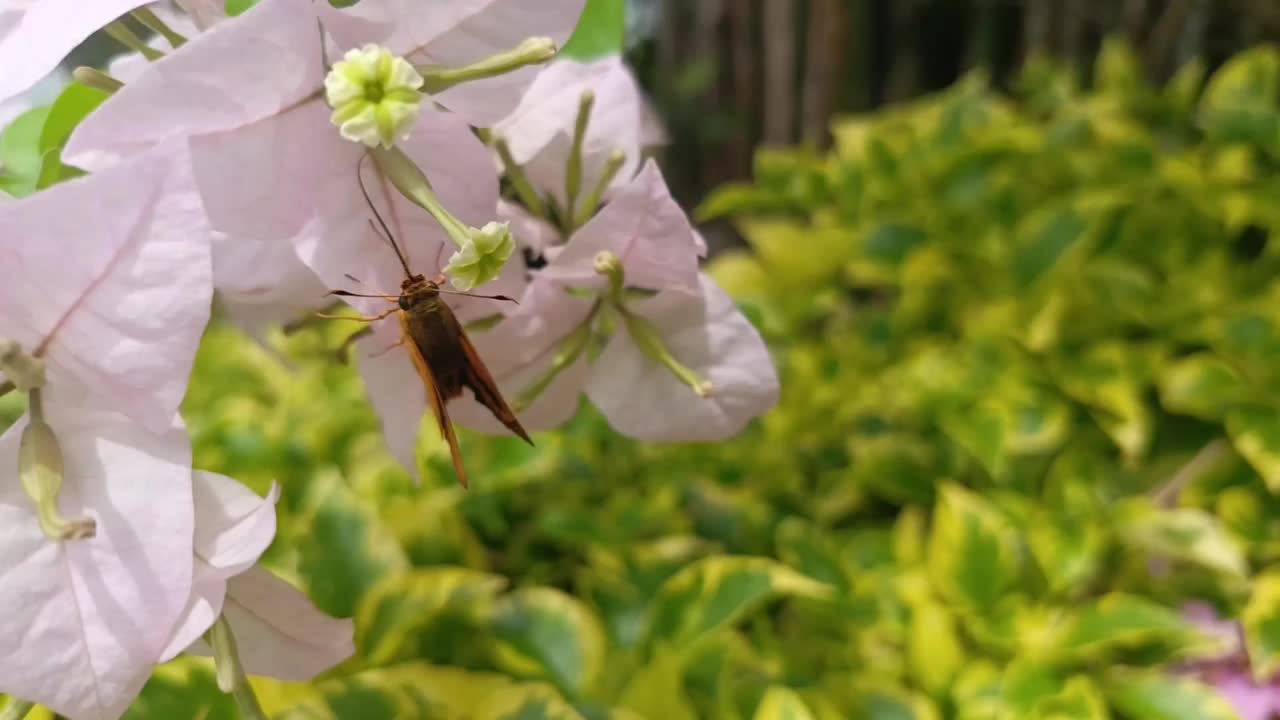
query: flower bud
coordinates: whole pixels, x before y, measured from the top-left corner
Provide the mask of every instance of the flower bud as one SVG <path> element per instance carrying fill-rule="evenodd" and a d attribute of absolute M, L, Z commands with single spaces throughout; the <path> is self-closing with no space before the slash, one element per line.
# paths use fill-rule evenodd
<path fill-rule="evenodd" d="M 389 148 L 398 140 L 406 140 L 417 118 L 423 97 L 419 90 L 425 81 L 409 62 L 380 46 L 369 44 L 361 48 L 349 50 L 342 61 L 335 64 L 325 79 L 326 100 L 333 109 L 331 121 L 338 126 L 343 137 L 370 147 L 379 146 Z"/>
<path fill-rule="evenodd" d="M 63 458 L 59 444 L 50 426 L 39 418 L 33 416 L 21 435 L 19 453 L 19 475 L 25 492 L 36 503 L 40 526 L 45 535 L 54 540 L 74 540 L 92 537 L 95 533 L 96 523 L 88 518 L 72 521 L 63 518 L 57 506 L 58 497 L 64 480 Z"/>
<path fill-rule="evenodd" d="M 622 293 L 625 282 L 625 272 L 620 258 L 615 254 L 609 251 L 601 251 L 594 256 L 593 263 L 595 272 L 608 278 L 610 283 L 610 298 L 616 303 L 622 303 Z"/>
<path fill-rule="evenodd" d="M 445 269 L 450 276 L 453 285 L 460 290 L 468 290 L 496 279 L 514 251 L 515 245 L 507 223 L 489 222 L 482 229 L 468 228 L 468 233 L 460 249 L 454 253 Z"/>

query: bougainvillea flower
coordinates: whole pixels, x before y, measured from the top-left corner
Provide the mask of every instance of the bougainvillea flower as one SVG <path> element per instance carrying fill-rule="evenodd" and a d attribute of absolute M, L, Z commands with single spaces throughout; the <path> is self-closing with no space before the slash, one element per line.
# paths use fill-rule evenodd
<path fill-rule="evenodd" d="M 193 472 L 195 513 L 194 570 L 191 598 L 161 661 L 168 660 L 183 650 L 208 656 L 210 648 L 199 638 L 221 614 L 226 617 L 236 637 L 240 659 L 249 672 L 290 681 L 306 680 L 348 657 L 354 650 L 352 621 L 331 618 L 317 610 L 301 592 L 254 564 L 275 537 L 275 511 L 278 489 L 275 485 L 264 499 L 236 481 L 214 473 Z"/>
<path fill-rule="evenodd" d="M 190 441 L 176 414 L 162 431 L 155 434 L 123 415 L 46 402 L 45 414 L 61 445 L 66 470 L 60 509 L 69 516 L 90 517 L 97 523 L 95 537 L 56 542 L 42 532 L 34 504 L 24 493 L 17 476 L 20 435 L 27 422 L 24 417 L 0 437 L 0 647 L 0 690 L 46 706 L 74 720 L 112 720 L 122 715 L 148 678 L 191 594 L 193 530 Z"/>
<path fill-rule="evenodd" d="M 80 0 L 10 0 L 0 11 L 0 66 L 6 70 L 0 76 L 0 100 L 5 100 L 26 90 L 48 74 L 78 45 L 98 30 L 128 12 L 148 4 L 151 0 L 96 0 L 87 3 Z"/>
<path fill-rule="evenodd" d="M 630 304 L 629 310 L 650 322 L 672 357 L 707 382 L 711 390 L 704 398 L 696 394 L 668 368 L 654 361 L 641 347 L 632 333 L 619 328 L 595 363 L 585 392 L 615 430 L 632 438 L 655 442 L 708 441 L 722 440 L 738 433 L 748 421 L 772 408 L 778 402 L 779 384 L 773 362 L 760 335 L 727 295 L 707 275 L 699 275 L 699 293 L 691 294 L 678 290 L 668 290 L 652 298 Z"/>
<path fill-rule="evenodd" d="M 566 59 L 553 62 L 540 73 L 514 112 L 494 125 L 494 134 L 505 139 L 515 162 L 519 164 L 536 188 L 557 198 L 564 205 L 567 162 L 574 137 L 576 116 L 584 92 L 594 93 L 594 100 L 582 144 L 582 187 L 589 191 L 598 184 L 612 153 L 621 151 L 625 159 L 609 187 L 617 189 L 627 184 L 643 163 L 645 150 L 668 141 L 663 126 L 647 100 L 636 78 L 620 56 L 609 56 L 587 63 Z"/>
<path fill-rule="evenodd" d="M 547 37 L 560 47 L 576 26 L 586 0 L 469 0 L 465 2 L 423 3 L 418 0 L 365 0 L 347 9 L 337 9 L 323 3 L 317 8 L 326 28 L 344 49 L 370 42 L 378 43 L 419 66 L 463 67 L 509 51 L 530 37 Z M 433 99 L 478 127 L 487 127 L 510 113 L 538 74 L 539 68 L 527 67 L 493 77 L 456 85 L 434 95 Z"/>
<path fill-rule="evenodd" d="M 584 391 L 618 432 L 647 441 L 713 441 L 734 435 L 751 419 L 777 403 L 779 388 L 777 374 L 762 338 L 721 289 L 697 269 L 702 243 L 680 207 L 671 199 L 656 165 L 651 162 L 535 274 L 518 307 L 493 329 L 472 335 L 481 356 L 493 358 L 489 367 L 508 400 L 517 400 L 539 379 L 552 378 L 519 415 L 527 428 L 547 430 L 571 418 Z M 602 354 L 589 364 L 582 350 L 597 302 L 565 292 L 569 288 L 606 291 L 610 281 L 599 272 L 596 261 L 601 252 L 617 257 L 627 287 L 657 291 L 650 298 L 625 300 L 624 311 L 642 320 L 633 323 L 615 309 L 614 332 Z M 455 403 L 453 414 L 460 424 L 487 432 L 501 432 L 501 427 L 467 396 Z M 711 388 L 701 397 L 690 384 L 691 377 L 681 378 L 652 355 L 662 352 Z M 388 387 L 383 405 L 391 408 L 397 400 Z M 634 333 L 646 333 L 642 344 Z"/>
<path fill-rule="evenodd" d="M 192 473 L 192 494 L 194 507 L 193 574 L 190 598 L 159 662 L 167 661 L 192 644 L 212 625 L 222 611 L 228 580 L 252 567 L 274 539 L 276 529 L 275 506 L 280 490 L 275 484 L 266 498 L 261 497 L 237 481 L 214 473 L 197 471 Z"/>
<path fill-rule="evenodd" d="M 602 251 L 611 252 L 622 261 L 628 286 L 654 290 L 677 289 L 692 293 L 697 291 L 699 239 L 683 210 L 671 196 L 657 164 L 650 159 L 643 168 L 597 215 L 576 231 L 552 263 L 541 271 L 544 276 L 565 286 L 576 287 L 605 288 L 609 282 L 595 270 L 595 257 Z"/>
<path fill-rule="evenodd" d="M 1191 675 L 1212 686 L 1232 705 L 1241 720 L 1271 720 L 1280 714 L 1280 678 L 1259 682 L 1253 678 L 1240 624 L 1220 617 L 1212 606 L 1206 603 L 1193 603 L 1184 608 L 1184 614 L 1202 629 L 1223 641 L 1224 651 L 1216 658 L 1189 663 L 1180 670 L 1184 673 Z"/>
<path fill-rule="evenodd" d="M 74 132 L 63 154 L 68 163 L 90 170 L 103 168 L 178 133 L 190 139 L 196 176 L 214 229 L 236 236 L 282 239 L 319 229 L 314 225 L 323 211 L 345 217 L 360 213 L 363 202 L 354 182 L 354 168 L 363 148 L 342 138 L 330 121 L 330 110 L 323 100 L 324 63 L 316 9 L 339 44 L 330 54 L 367 43 L 381 44 L 413 59 L 419 56 L 455 61 L 458 46 L 483 54 L 490 38 L 499 45 L 509 36 L 546 35 L 560 42 L 573 30 L 582 0 L 557 0 L 532 6 L 522 0 L 445 4 L 445 12 L 428 12 L 418 3 L 371 0 L 345 11 L 307 0 L 263 0 L 242 15 L 225 20 L 154 63 L 90 115 Z M 455 118 L 443 143 L 476 142 L 466 123 L 485 124 L 491 94 L 510 93 L 509 78 L 459 85 L 432 98 L 449 109 Z M 447 129 L 432 117 L 444 114 L 428 101 L 423 107 L 415 134 Z M 513 15 L 528 21 L 514 29 L 500 24 Z M 402 37 L 419 44 L 400 48 Z"/>
<path fill-rule="evenodd" d="M 307 681 L 352 655 L 354 651 L 354 625 L 350 619 L 336 619 L 320 612 L 301 591 L 258 565 L 230 578 L 222 611 L 235 636 L 240 659 L 247 672 L 293 682 Z M 202 639 L 187 650 L 204 656 L 213 654 Z"/>
<path fill-rule="evenodd" d="M 166 143 L 127 163 L 93 175 L 64 182 L 19 201 L 0 205 L 0 300 L 0 336 L 14 340 L 28 352 L 43 356 L 47 369 L 46 398 L 63 406 L 93 407 L 123 412 L 157 433 L 168 428 L 185 392 L 198 343 L 209 318 L 211 291 L 211 264 L 207 225 L 186 157 L 184 143 Z"/>

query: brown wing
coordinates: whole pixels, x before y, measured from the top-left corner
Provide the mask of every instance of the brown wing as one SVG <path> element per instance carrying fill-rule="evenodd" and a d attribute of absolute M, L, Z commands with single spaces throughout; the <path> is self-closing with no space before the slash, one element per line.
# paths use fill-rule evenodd
<path fill-rule="evenodd" d="M 449 444 L 453 465 L 459 481 L 463 488 L 469 487 L 468 479 L 464 466 L 458 440 L 447 411 L 447 400 L 443 397 L 440 387 L 416 342 L 412 341 L 412 336 L 409 331 L 407 314 L 399 312 L 403 332 L 410 341 L 405 344 L 414 365 L 426 388 L 429 402 L 438 424 L 441 433 Z"/>
<path fill-rule="evenodd" d="M 459 323 L 457 331 L 461 346 L 466 359 L 463 384 L 471 389 L 477 401 L 490 410 L 493 415 L 509 429 L 532 446 L 533 442 L 501 394 L 496 383 Z M 456 319 L 452 321 L 457 324 Z"/>

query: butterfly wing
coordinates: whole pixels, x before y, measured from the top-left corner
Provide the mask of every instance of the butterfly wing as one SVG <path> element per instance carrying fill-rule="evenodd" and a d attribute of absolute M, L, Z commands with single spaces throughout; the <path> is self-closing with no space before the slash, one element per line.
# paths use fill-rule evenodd
<path fill-rule="evenodd" d="M 514 433 L 532 446 L 533 442 L 501 394 L 496 383 L 460 324 L 457 329 L 461 347 L 466 360 L 463 384 L 472 390 L 476 400 L 488 408 L 495 417 Z"/>
<path fill-rule="evenodd" d="M 399 312 L 402 330 L 410 341 L 405 344 L 415 367 L 426 388 L 429 403 L 438 424 L 439 430 L 448 443 L 454 468 L 459 481 L 463 488 L 467 488 L 469 484 L 456 434 L 447 411 L 447 401 L 437 380 L 410 330 L 407 313 Z"/>

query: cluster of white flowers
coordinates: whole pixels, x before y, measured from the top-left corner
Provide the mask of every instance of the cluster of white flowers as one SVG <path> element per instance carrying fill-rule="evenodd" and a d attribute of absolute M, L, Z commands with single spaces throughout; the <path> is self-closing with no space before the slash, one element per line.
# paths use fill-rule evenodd
<path fill-rule="evenodd" d="M 584 392 L 619 432 L 648 442 L 725 439 L 777 401 L 778 379 L 760 336 L 698 265 L 707 248 L 645 153 L 665 137 L 628 68 L 616 57 L 586 63 L 551 58 L 576 25 L 585 0 L 365 0 L 341 10 L 324 0 L 262 0 L 238 17 L 226 17 L 221 0 L 183 0 L 181 14 L 137 0 L 23 0 L 0 9 L 0 103 L 40 80 L 77 44 L 101 28 L 141 52 L 81 78 L 110 90 L 112 96 L 75 127 L 61 160 L 88 173 L 0 206 L 0 389 L 28 393 L 29 413 L 0 438 L 0 693 L 44 704 L 74 720 L 120 717 L 156 665 L 183 651 L 208 652 L 243 671 L 304 680 L 351 653 L 351 623 L 319 614 L 295 588 L 254 564 L 275 536 L 275 489 L 263 498 L 231 479 L 192 469 L 190 442 L 178 410 L 214 297 L 249 332 L 331 304 L 330 288 L 394 295 L 404 277 L 400 259 L 372 228 L 362 183 L 399 241 L 408 265 L 425 274 L 445 269 L 456 291 L 479 287 L 520 300 L 510 305 L 457 294 L 447 299 L 461 321 L 488 320 L 471 338 L 526 428 L 552 430 L 574 414 Z M 408 352 L 385 352 L 401 332 L 392 316 L 357 341 L 359 366 L 393 454 L 413 472 L 416 429 L 428 399 Z M 481 431 L 506 431 L 480 404 L 465 396 L 450 407 L 457 422 Z M 148 47 L 121 34 L 117 19 L 129 12 L 160 32 Z M 359 311 L 382 311 L 383 299 L 349 297 Z M 434 266 L 449 247 L 447 267 Z"/>

